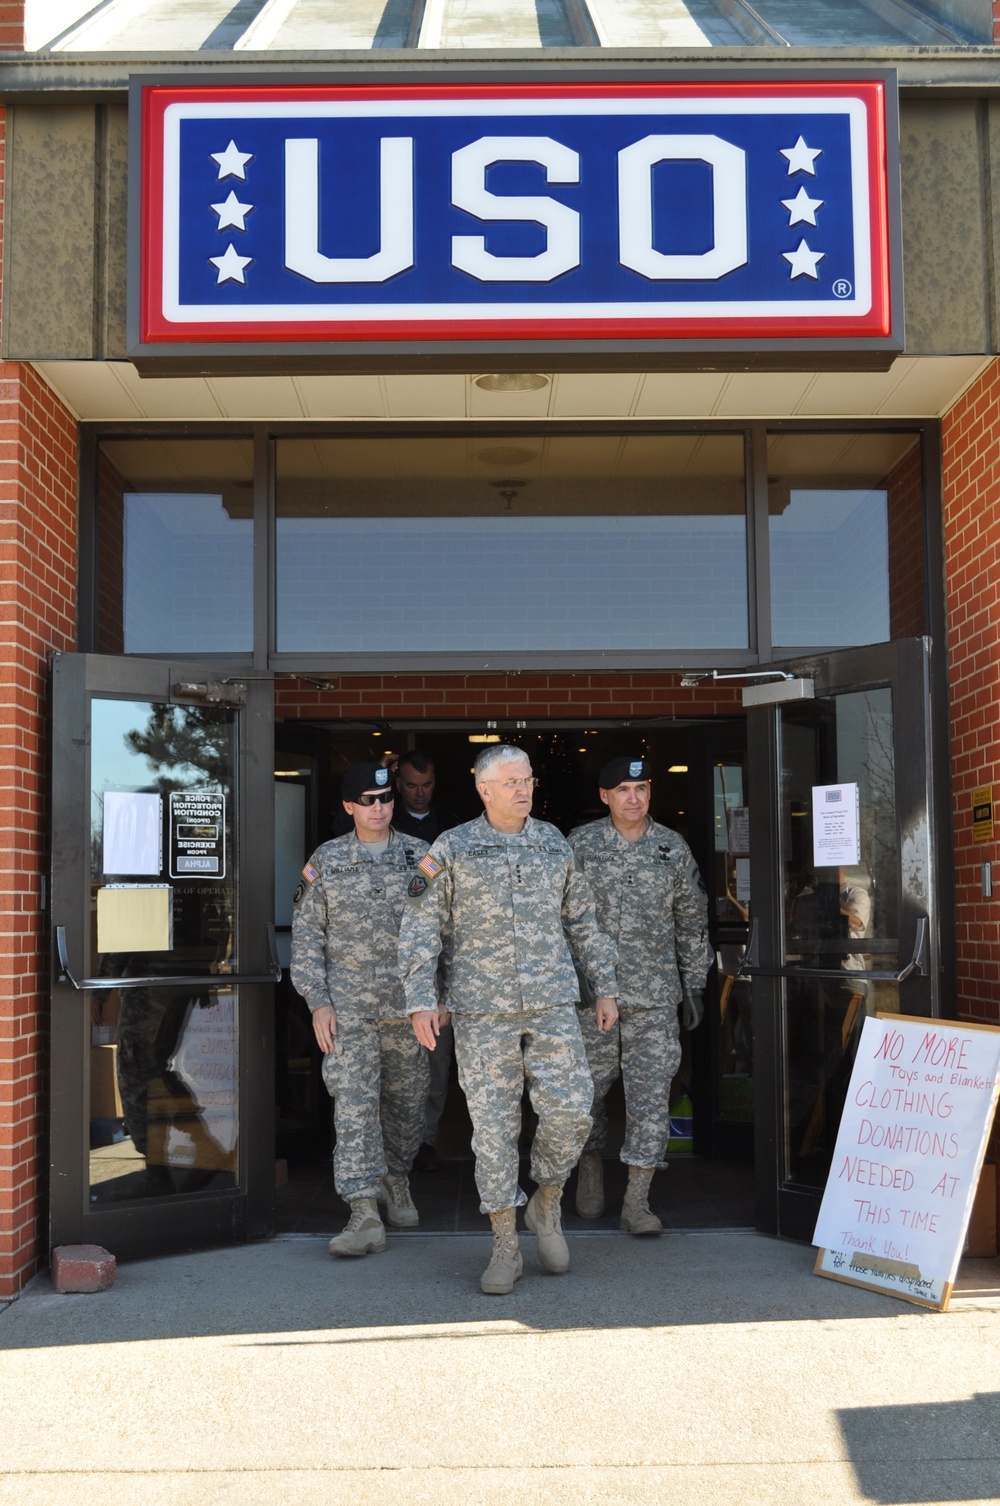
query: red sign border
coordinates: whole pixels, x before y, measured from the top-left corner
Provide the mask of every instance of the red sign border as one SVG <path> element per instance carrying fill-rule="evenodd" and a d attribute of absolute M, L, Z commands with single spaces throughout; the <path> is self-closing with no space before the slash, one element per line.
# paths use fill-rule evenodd
<path fill-rule="evenodd" d="M 893 334 L 886 117 L 886 80 L 876 79 L 800 81 L 707 81 L 479 84 L 203 86 L 149 85 L 142 87 L 139 310 L 142 345 L 161 344 L 299 344 L 512 341 L 537 343 L 546 341 L 673 342 L 744 340 L 890 340 Z M 779 318 L 729 315 L 707 318 L 602 318 L 553 320 L 442 320 L 316 321 L 176 322 L 163 316 L 163 169 L 165 112 L 170 105 L 224 96 L 237 103 L 306 102 L 318 98 L 390 100 L 514 98 L 550 97 L 554 94 L 576 98 L 710 97 L 720 95 L 853 98 L 864 104 L 868 122 L 869 205 L 872 305 L 867 314 L 840 318 L 814 316 Z"/>

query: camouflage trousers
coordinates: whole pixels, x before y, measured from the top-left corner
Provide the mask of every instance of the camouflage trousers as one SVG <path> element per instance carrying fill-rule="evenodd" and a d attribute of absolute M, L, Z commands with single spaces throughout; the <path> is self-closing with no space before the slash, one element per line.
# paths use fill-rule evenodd
<path fill-rule="evenodd" d="M 589 1129 L 593 1088 L 574 1005 L 569 1004 L 511 1014 L 456 1014 L 453 1019 L 459 1078 L 468 1102 L 473 1128 L 472 1144 L 476 1159 L 475 1175 L 483 1214 L 523 1205 L 528 1199 L 518 1184 L 518 1149 L 523 1091 L 526 1082 L 538 1123 L 531 1154 L 531 1176 L 537 1183 L 562 1185 L 578 1159 Z"/>
<path fill-rule="evenodd" d="M 594 1080 L 593 1124 L 584 1153 L 603 1153 L 609 1131 L 604 1098 L 621 1070 L 626 1101 L 626 1131 L 620 1158 L 625 1164 L 650 1167 L 663 1159 L 669 1137 L 669 1099 L 671 1084 L 681 1059 L 677 1009 L 643 1009 L 620 1005 L 620 1023 L 607 1032 L 597 1031 L 593 1009 L 580 1009 L 579 1016 L 589 1066 Z"/>
<path fill-rule="evenodd" d="M 426 1050 L 417 1040 L 408 1017 L 376 1020 L 353 1017 L 343 1012 L 337 1014 L 335 1049 L 323 1057 L 323 1078 L 334 1103 L 335 1130 L 334 1179 L 337 1192 L 348 1202 L 379 1196 L 379 1178 L 385 1174 L 408 1175 L 420 1141 L 429 1076 Z"/>

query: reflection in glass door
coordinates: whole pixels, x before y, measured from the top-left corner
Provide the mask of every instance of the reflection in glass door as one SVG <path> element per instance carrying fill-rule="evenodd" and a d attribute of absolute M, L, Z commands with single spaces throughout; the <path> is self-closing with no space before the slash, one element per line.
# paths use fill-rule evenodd
<path fill-rule="evenodd" d="M 755 1137 L 759 1228 L 809 1240 L 831 1159 L 864 1018 L 878 1011 L 927 1016 L 940 1011 L 942 941 L 936 854 L 943 844 L 931 770 L 930 642 L 910 639 L 785 662 L 783 682 L 747 690 L 753 908 L 742 974 L 753 979 Z"/>
<path fill-rule="evenodd" d="M 825 1183 L 857 1043 L 865 1016 L 878 1009 L 899 1012 L 899 984 L 889 978 L 871 979 L 872 972 L 895 973 L 899 968 L 898 854 L 893 749 L 892 689 L 879 687 L 783 707 L 780 714 L 781 830 L 786 975 L 782 1015 L 782 1076 L 785 1105 L 784 1180 L 820 1188 Z"/>
<path fill-rule="evenodd" d="M 712 867 L 705 876 L 710 898 L 710 933 L 716 961 L 718 1000 L 708 1035 L 711 1042 L 712 1154 L 750 1160 L 753 1156 L 754 1093 L 754 1030 L 751 980 L 739 971 L 745 955 L 751 911 L 748 785 L 746 775 L 745 731 L 741 726 L 736 734 L 716 735 L 712 761 L 713 835 Z"/>
<path fill-rule="evenodd" d="M 53 968 L 51 1231 L 54 1243 L 95 1242 L 122 1258 L 266 1234 L 273 1218 L 273 985 L 278 974 L 273 941 L 273 822 L 253 818 L 270 807 L 273 780 L 271 683 L 143 660 L 60 654 L 54 664 L 52 916 Z"/>
<path fill-rule="evenodd" d="M 96 979 L 146 979 L 147 983 L 91 992 L 90 1193 L 91 1203 L 236 1186 L 238 1169 L 238 994 L 235 988 L 207 984 L 233 973 L 238 852 L 233 824 L 237 761 L 236 712 L 219 706 L 185 706 L 95 697 L 91 704 L 91 959 Z M 203 975 L 206 983 L 175 984 L 171 979 Z"/>

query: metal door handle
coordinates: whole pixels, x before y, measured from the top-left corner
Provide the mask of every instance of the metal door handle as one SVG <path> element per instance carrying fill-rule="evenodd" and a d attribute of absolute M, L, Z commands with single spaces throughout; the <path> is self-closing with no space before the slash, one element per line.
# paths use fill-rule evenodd
<path fill-rule="evenodd" d="M 68 984 L 78 991 L 91 990 L 111 991 L 117 989 L 180 987 L 207 989 L 218 989 L 240 984 L 281 983 L 282 971 L 276 950 L 274 922 L 266 922 L 266 935 L 271 971 L 260 974 L 161 975 L 128 977 L 107 977 L 92 979 L 77 979 L 70 968 L 65 927 L 60 924 L 54 927 L 55 946 L 57 961 L 57 981 L 62 984 Z"/>
<path fill-rule="evenodd" d="M 917 920 L 912 958 L 901 970 L 894 971 L 782 967 L 765 969 L 759 965 L 757 919 L 752 920 L 746 951 L 736 970 L 736 976 L 760 976 L 790 978 L 831 978 L 845 982 L 858 981 L 885 981 L 897 983 L 904 981 L 915 971 L 924 976 L 930 976 L 929 945 L 929 922 L 927 916 L 920 916 Z"/>

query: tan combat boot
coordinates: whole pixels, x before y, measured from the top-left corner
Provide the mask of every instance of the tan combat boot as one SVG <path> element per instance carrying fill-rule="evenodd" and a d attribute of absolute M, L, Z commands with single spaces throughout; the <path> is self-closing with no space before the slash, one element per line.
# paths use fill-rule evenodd
<path fill-rule="evenodd" d="M 524 1264 L 519 1249 L 516 1228 L 516 1210 L 511 1207 L 490 1214 L 493 1236 L 493 1245 L 490 1262 L 480 1280 L 482 1293 L 498 1295 L 509 1294 L 512 1290 L 515 1282 L 521 1278 Z"/>
<path fill-rule="evenodd" d="M 388 1174 L 380 1179 L 380 1190 L 378 1202 L 385 1204 L 387 1221 L 396 1228 L 413 1228 L 419 1226 L 419 1216 L 411 1197 L 407 1176 Z"/>
<path fill-rule="evenodd" d="M 604 1214 L 606 1205 L 605 1201 L 602 1157 L 597 1153 L 586 1153 L 581 1156 L 577 1170 L 576 1211 L 580 1217 L 588 1219 L 598 1219 Z"/>
<path fill-rule="evenodd" d="M 620 1228 L 634 1235 L 659 1235 L 662 1231 L 662 1222 L 648 1207 L 648 1196 L 655 1168 L 630 1165 L 627 1186 L 620 1221 Z"/>
<path fill-rule="evenodd" d="M 344 1230 L 330 1241 L 329 1252 L 332 1256 L 356 1257 L 371 1253 L 383 1252 L 387 1245 L 385 1230 L 380 1218 L 375 1199 L 365 1198 L 351 1202 L 351 1216 Z"/>
<path fill-rule="evenodd" d="M 570 1262 L 569 1249 L 563 1234 L 560 1221 L 562 1186 L 547 1184 L 538 1187 L 525 1208 L 525 1221 L 528 1227 L 537 1237 L 539 1259 L 544 1267 L 553 1274 L 561 1274 L 568 1270 Z"/>

